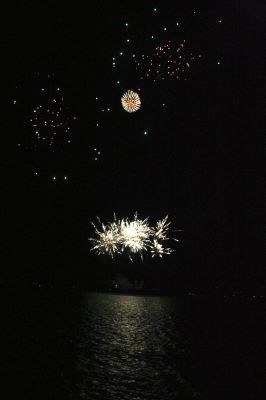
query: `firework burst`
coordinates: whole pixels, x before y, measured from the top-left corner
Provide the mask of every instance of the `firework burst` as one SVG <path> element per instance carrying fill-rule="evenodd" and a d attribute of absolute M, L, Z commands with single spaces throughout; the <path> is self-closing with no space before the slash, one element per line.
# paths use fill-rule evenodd
<path fill-rule="evenodd" d="M 99 229 L 93 222 L 92 224 L 95 230 L 96 237 L 92 238 L 89 238 L 93 245 L 92 249 L 99 255 L 103 254 L 107 254 L 113 258 L 114 254 L 120 254 L 119 243 L 119 231 L 118 226 L 116 222 L 105 224 L 101 222 L 98 217 L 98 221 L 100 225 Z"/>
<path fill-rule="evenodd" d="M 169 227 L 170 223 L 167 216 L 163 219 L 158 221 L 154 227 L 149 225 L 148 218 L 144 219 L 139 219 L 137 213 L 135 213 L 133 220 L 125 219 L 117 220 L 114 215 L 114 221 L 106 224 L 102 223 L 99 218 L 98 220 L 100 227 L 99 229 L 93 222 L 92 225 L 95 231 L 95 237 L 89 239 L 94 246 L 90 249 L 99 255 L 106 254 L 112 257 L 116 254 L 126 253 L 132 262 L 132 255 L 139 254 L 142 260 L 144 253 L 150 253 L 152 257 L 158 256 L 161 257 L 165 254 L 170 254 L 175 250 L 164 246 L 164 242 L 168 240 Z"/>
<path fill-rule="evenodd" d="M 163 244 L 158 242 L 155 238 L 152 243 L 151 251 L 152 257 L 159 256 L 160 258 L 164 255 L 162 254 L 171 254 L 174 250 L 170 248 L 163 247 Z"/>
<path fill-rule="evenodd" d="M 122 108 L 123 106 L 124 110 L 130 113 L 132 113 L 140 109 L 141 105 L 141 103 L 139 95 L 135 92 L 131 90 L 128 90 L 121 98 Z"/>
<path fill-rule="evenodd" d="M 119 221 L 120 234 L 119 238 L 123 251 L 127 250 L 129 254 L 140 253 L 141 257 L 143 251 L 147 251 L 150 243 L 150 236 L 152 231 L 148 224 L 148 219 L 143 220 L 139 219 L 136 213 L 132 222 L 127 219 Z"/>
<path fill-rule="evenodd" d="M 168 216 L 167 216 L 163 219 L 158 221 L 153 229 L 153 233 L 156 240 L 163 241 L 168 240 L 168 234 L 170 223 L 168 220 Z"/>

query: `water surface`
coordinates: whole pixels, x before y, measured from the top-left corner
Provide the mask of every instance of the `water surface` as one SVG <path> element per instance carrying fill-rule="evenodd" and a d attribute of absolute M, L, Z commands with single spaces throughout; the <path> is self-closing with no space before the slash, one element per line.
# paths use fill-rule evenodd
<path fill-rule="evenodd" d="M 264 303 L 245 298 L 218 298 L 203 296 L 173 298 L 169 297 L 87 293 L 80 294 L 76 293 L 40 289 L 28 293 L 16 291 L 1 293 L 1 380 L 0 397 L 4 399 L 39 399 L 130 400 L 199 399 L 222 400 L 226 399 L 259 400 L 265 398 L 264 351 Z"/>

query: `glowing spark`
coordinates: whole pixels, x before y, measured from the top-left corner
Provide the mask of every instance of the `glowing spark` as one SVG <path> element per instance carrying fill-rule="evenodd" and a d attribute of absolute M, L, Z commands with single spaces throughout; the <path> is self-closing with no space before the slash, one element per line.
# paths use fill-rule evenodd
<path fill-rule="evenodd" d="M 64 104 L 64 99 L 61 93 L 61 89 L 55 84 L 54 79 L 50 79 L 48 74 L 49 81 L 45 78 L 38 78 L 37 82 L 33 101 L 35 104 L 30 122 L 34 133 L 34 149 L 36 150 L 41 147 L 45 147 L 54 150 L 55 147 L 62 146 L 63 142 L 68 141 L 70 133 L 70 120 L 73 118 L 69 114 L 68 108 Z M 44 82 L 46 86 L 43 85 Z"/>
<path fill-rule="evenodd" d="M 186 78 L 186 75 L 197 57 L 200 59 L 201 55 L 195 56 L 188 50 L 185 39 L 178 45 L 169 41 L 162 44 L 152 49 L 152 51 L 146 54 L 143 54 L 134 60 L 136 68 L 139 71 L 141 79 L 163 80 L 168 79 L 179 79 Z"/>
<path fill-rule="evenodd" d="M 123 106 L 124 110 L 130 113 L 137 111 L 141 107 L 141 103 L 139 95 L 131 90 L 128 90 L 121 98 L 122 108 Z"/>

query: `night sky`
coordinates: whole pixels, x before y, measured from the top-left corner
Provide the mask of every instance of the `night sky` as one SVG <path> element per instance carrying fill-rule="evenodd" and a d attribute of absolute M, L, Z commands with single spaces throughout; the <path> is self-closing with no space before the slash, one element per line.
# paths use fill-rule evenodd
<path fill-rule="evenodd" d="M 265 205 L 262 201 L 263 173 L 263 139 L 265 132 L 265 22 L 266 6 L 260 1 L 230 2 L 162 1 L 118 2 L 97 1 L 92 8 L 72 3 L 61 6 L 51 2 L 24 4 L 3 9 L 1 42 L 3 103 L 2 126 L 2 267 L 1 279 L 13 282 L 55 282 L 59 284 L 82 284 L 94 288 L 109 280 L 119 272 L 133 279 L 144 279 L 148 287 L 170 290 L 194 287 L 210 292 L 217 286 L 223 290 L 262 291 L 265 286 L 265 274 L 262 256 L 262 221 Z M 149 257 L 133 263 L 123 256 L 113 260 L 107 256 L 98 256 L 89 251 L 88 237 L 94 232 L 90 222 L 98 216 L 104 221 L 111 220 L 114 212 L 119 218 L 132 217 L 135 211 L 154 222 L 168 214 L 173 230 L 180 230 L 174 253 L 157 260 Z M 149 57 L 156 47 L 171 43 L 173 54 L 184 39 L 186 52 L 196 57 L 185 72 L 179 71 L 178 78 L 166 75 L 166 59 L 160 71 L 153 71 L 153 78 L 145 76 L 145 68 L 137 70 L 133 55 Z M 54 111 L 56 140 L 51 141 L 38 139 L 31 121 L 36 106 L 41 105 Z M 141 108 L 131 115 L 122 109 L 120 98 L 129 89 L 136 91 L 141 99 Z M 49 108 L 49 99 L 55 96 L 58 108 Z M 37 110 L 41 126 L 47 115 Z M 48 128 L 41 128 L 44 136 L 53 134 Z"/>

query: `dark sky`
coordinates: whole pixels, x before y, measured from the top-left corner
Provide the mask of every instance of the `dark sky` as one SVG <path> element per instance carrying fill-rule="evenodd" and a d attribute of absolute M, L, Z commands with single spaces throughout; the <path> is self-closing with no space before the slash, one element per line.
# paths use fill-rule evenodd
<path fill-rule="evenodd" d="M 123 259 L 114 262 L 110 259 L 96 257 L 90 253 L 87 238 L 92 233 L 88 222 L 98 215 L 103 220 L 111 219 L 114 212 L 120 217 L 132 216 L 136 212 L 155 221 L 168 213 L 174 229 L 183 229 L 176 253 L 159 261 L 145 259 L 143 268 L 154 268 L 154 284 L 158 286 L 162 281 L 168 287 L 174 280 L 180 287 L 192 285 L 207 288 L 220 285 L 230 288 L 265 288 L 265 275 L 262 257 L 262 218 L 265 207 L 262 203 L 262 163 L 265 109 L 265 5 L 261 2 L 216 2 L 206 1 L 200 7 L 197 1 L 169 2 L 115 2 L 99 1 L 91 8 L 71 3 L 63 7 L 51 2 L 11 5 L 4 9 L 1 40 L 3 97 L 4 103 L 2 138 L 2 202 L 4 239 L 2 257 L 3 278 L 15 279 L 100 282 L 122 268 L 137 278 L 141 266 Z M 122 69 L 112 70 L 112 56 L 118 56 L 129 34 L 141 53 L 149 50 L 149 43 L 143 38 L 165 26 L 172 27 L 174 21 L 180 21 L 180 39 L 185 38 L 196 53 L 202 53 L 202 60 L 193 65 L 187 79 L 141 83 L 142 109 L 131 116 L 121 109 L 120 98 L 124 90 L 139 88 L 140 84 L 126 58 Z M 52 72 L 63 91 L 71 114 L 78 117 L 71 129 L 72 143 L 67 151 L 58 151 L 52 156 L 42 151 L 36 153 L 18 148 L 17 144 L 29 137 L 28 116 L 33 104 L 34 80 L 38 71 L 43 77 Z M 101 157 L 95 162 L 93 151 L 95 146 L 101 150 Z M 101 108 L 111 106 L 110 114 L 101 113 Z M 16 110 L 13 103 L 14 96 L 21 101 Z M 179 36 L 170 32 L 168 37 L 179 40 Z M 33 174 L 38 168 L 38 180 Z M 160 32 L 158 40 L 165 40 Z M 94 101 L 99 96 L 100 106 Z M 98 121 L 101 125 L 100 129 L 95 128 Z M 124 25 L 128 20 L 128 33 Z"/>

